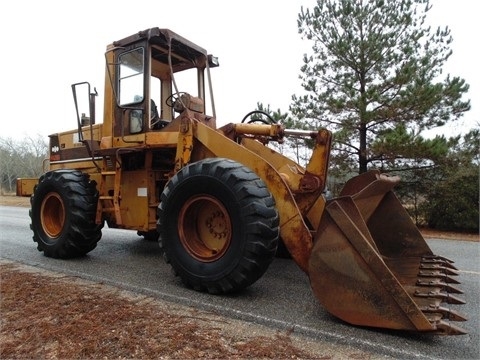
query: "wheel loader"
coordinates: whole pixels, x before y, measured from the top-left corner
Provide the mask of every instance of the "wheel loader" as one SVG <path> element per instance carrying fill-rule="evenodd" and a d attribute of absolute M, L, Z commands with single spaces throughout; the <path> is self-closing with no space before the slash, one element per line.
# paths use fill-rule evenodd
<path fill-rule="evenodd" d="M 168 29 L 150 28 L 107 45 L 103 121 L 95 120 L 95 99 L 98 94 L 87 81 L 72 85 L 77 124 L 74 130 L 50 134 L 48 164 L 39 179 L 17 179 L 17 196 L 31 196 L 30 215 L 34 241 L 45 256 L 63 259 L 85 255 L 96 247 L 105 223 L 108 227 L 135 230 L 140 235 L 159 242 L 166 260 L 185 285 L 195 290 L 216 294 L 238 292 L 252 284 L 264 274 L 281 245 L 309 278 L 314 295 L 328 312 L 351 325 L 448 335 L 465 334 L 465 330 L 452 323 L 467 318 L 444 304 L 465 304 L 456 294 L 463 292 L 455 286 L 458 273 L 451 260 L 434 255 L 393 192 L 399 179 L 373 170 L 348 180 L 339 197 L 326 200 L 324 195 L 332 137 L 328 130 L 306 131 L 286 128 L 268 117 L 248 115 L 241 120 L 217 127 L 210 71 L 219 65 L 218 59 L 199 46 Z M 281 142 L 288 137 L 309 138 L 314 144 L 311 157 L 306 165 L 302 166 L 268 145 L 273 142 Z"/>

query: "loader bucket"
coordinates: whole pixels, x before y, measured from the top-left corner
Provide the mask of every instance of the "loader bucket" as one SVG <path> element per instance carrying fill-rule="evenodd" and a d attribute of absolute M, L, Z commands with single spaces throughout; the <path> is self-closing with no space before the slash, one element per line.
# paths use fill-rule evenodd
<path fill-rule="evenodd" d="M 382 175 L 377 171 L 371 171 L 356 177 L 348 182 L 339 197 L 328 201 L 315 238 L 309 262 L 309 275 L 313 292 L 325 309 L 344 321 L 354 325 L 451 335 L 466 334 L 465 330 L 451 323 L 451 321 L 466 321 L 465 317 L 441 304 L 465 304 L 455 294 L 463 293 L 453 285 L 459 283 L 454 278 L 458 273 L 451 260 L 434 255 L 392 190 L 400 178 Z"/>

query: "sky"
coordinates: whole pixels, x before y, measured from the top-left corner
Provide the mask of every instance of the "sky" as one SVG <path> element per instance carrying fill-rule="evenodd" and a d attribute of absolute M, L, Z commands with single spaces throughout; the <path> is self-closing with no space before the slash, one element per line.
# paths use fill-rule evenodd
<path fill-rule="evenodd" d="M 104 52 L 108 44 L 142 30 L 154 27 L 167 28 L 190 40 L 219 58 L 220 67 L 211 69 L 217 121 L 220 126 L 230 122 L 238 122 L 260 102 L 274 110 L 288 111 L 292 95 L 302 93 L 299 77 L 304 53 L 311 53 L 311 43 L 301 39 L 297 26 L 297 20 L 301 7 L 312 8 L 316 0 L 248 0 L 236 1 L 214 0 L 158 0 L 154 1 L 94 0 L 71 1 L 51 0 L 18 0 L 3 3 L 0 18 L 1 50 L 0 65 L 4 71 L 1 79 L 3 127 L 0 137 L 18 139 L 41 136 L 76 128 L 76 116 L 70 84 L 87 81 L 97 89 L 97 123 L 103 118 Z M 457 135 L 480 125 L 480 78 L 474 54 L 476 37 L 478 33 L 476 0 L 430 0 L 433 7 L 426 15 L 432 26 L 450 27 L 454 40 L 452 46 L 453 54 L 444 68 L 444 73 L 464 78 L 471 87 L 466 97 L 471 100 L 472 109 L 456 124 L 433 130 L 429 134 Z"/>

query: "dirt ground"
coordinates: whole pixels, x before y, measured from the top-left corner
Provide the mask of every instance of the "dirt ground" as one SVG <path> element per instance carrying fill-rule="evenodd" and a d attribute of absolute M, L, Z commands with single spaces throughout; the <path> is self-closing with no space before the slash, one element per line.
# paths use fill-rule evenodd
<path fill-rule="evenodd" d="M 385 358 L 356 349 L 321 341 L 314 341 L 288 331 L 283 332 L 187 307 L 128 292 L 121 289 L 7 261 L 0 261 L 1 286 L 0 359 L 208 359 L 368 359 Z"/>
<path fill-rule="evenodd" d="M 355 348 L 320 340 L 314 340 L 290 331 L 279 331 L 266 327 L 229 318 L 125 291 L 121 289 L 0 259 L 0 359 L 201 359 L 383 359 L 387 357 L 361 351 Z M 0 205 L 29 206 L 29 199 L 12 196 L 0 196 Z M 472 235 L 428 232 L 427 236 L 478 241 L 478 235 Z"/>

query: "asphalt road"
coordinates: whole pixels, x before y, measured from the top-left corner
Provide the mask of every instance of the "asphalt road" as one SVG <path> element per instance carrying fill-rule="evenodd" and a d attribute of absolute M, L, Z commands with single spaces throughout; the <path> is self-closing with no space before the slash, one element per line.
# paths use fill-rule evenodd
<path fill-rule="evenodd" d="M 292 329 L 313 339 L 321 339 L 340 345 L 345 344 L 373 353 L 401 359 L 480 359 L 480 303 L 480 244 L 476 242 L 441 240 L 429 240 L 428 244 L 436 254 L 451 258 L 461 271 L 460 279 L 465 295 L 459 295 L 467 301 L 467 305 L 455 306 L 455 310 L 467 315 L 469 321 L 457 324 L 468 331 L 468 335 L 456 336 L 437 336 L 360 328 L 345 324 L 328 314 L 313 296 L 307 277 L 290 259 L 275 259 L 265 275 L 245 291 L 233 296 L 213 296 L 186 289 L 170 270 L 169 265 L 165 264 L 157 243 L 143 240 L 136 232 L 104 228 L 102 238 L 96 249 L 83 258 L 70 260 L 57 260 L 48 258 L 38 251 L 32 240 L 32 233 L 29 227 L 30 221 L 27 208 L 0 206 L 0 258 L 6 259 L 120 287 L 173 302 L 216 312 L 229 317 L 258 323 L 281 329 Z"/>

